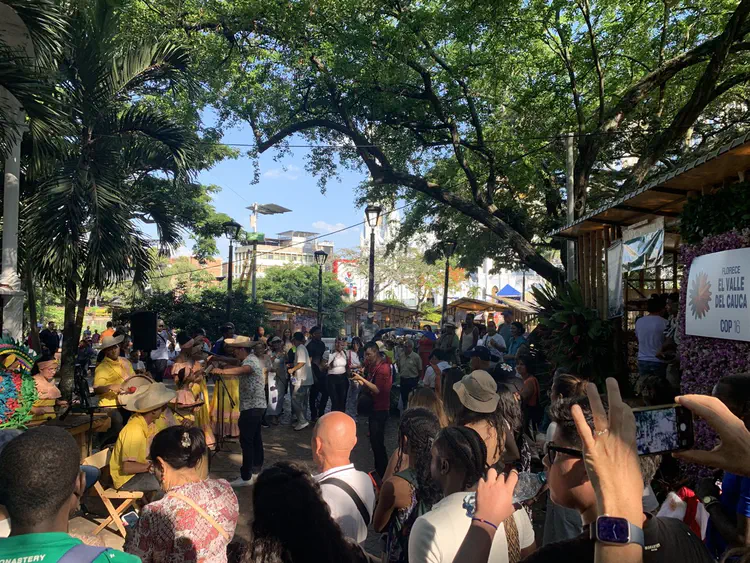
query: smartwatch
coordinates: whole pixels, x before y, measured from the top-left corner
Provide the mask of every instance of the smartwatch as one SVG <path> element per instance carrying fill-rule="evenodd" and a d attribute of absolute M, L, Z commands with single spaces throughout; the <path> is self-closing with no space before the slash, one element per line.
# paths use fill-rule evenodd
<path fill-rule="evenodd" d="M 607 545 L 620 545 L 637 544 L 643 547 L 645 543 L 643 530 L 632 524 L 625 518 L 602 515 L 597 518 L 590 529 L 591 539 Z"/>

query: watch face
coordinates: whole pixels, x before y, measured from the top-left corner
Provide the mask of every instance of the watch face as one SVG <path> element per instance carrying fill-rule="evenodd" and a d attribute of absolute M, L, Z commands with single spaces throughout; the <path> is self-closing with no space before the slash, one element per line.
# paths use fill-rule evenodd
<path fill-rule="evenodd" d="M 623 518 L 605 516 L 598 518 L 596 522 L 597 530 L 597 538 L 602 542 L 618 544 L 627 544 L 630 539 L 630 527 L 628 521 Z"/>

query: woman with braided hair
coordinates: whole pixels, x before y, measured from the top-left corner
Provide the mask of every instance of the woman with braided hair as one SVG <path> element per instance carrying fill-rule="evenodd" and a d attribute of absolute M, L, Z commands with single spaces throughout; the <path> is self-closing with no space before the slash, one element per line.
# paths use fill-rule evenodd
<path fill-rule="evenodd" d="M 449 563 L 453 561 L 470 527 L 472 521 L 464 507 L 464 500 L 467 494 L 476 490 L 479 480 L 485 476 L 487 452 L 485 442 L 475 430 L 464 426 L 446 428 L 441 431 L 432 447 L 431 476 L 439 484 L 445 497 L 433 506 L 432 510 L 417 519 L 412 528 L 409 544 L 409 561 L 431 563 Z M 494 536 L 488 561 L 494 563 L 516 563 L 534 552 L 536 548 L 532 523 L 524 510 L 518 510 L 511 517 L 500 523 Z"/>
<path fill-rule="evenodd" d="M 389 563 L 403 563 L 408 561 L 408 544 L 411 527 L 417 518 L 428 511 L 442 496 L 439 486 L 432 479 L 430 470 L 432 445 L 440 430 L 440 424 L 435 414 L 424 408 L 408 408 L 402 416 L 399 429 L 399 450 L 408 456 L 410 466 L 403 471 L 401 467 L 404 456 L 399 456 L 394 475 L 383 483 L 373 518 L 373 526 L 376 531 L 383 532 L 387 530 L 386 559 Z"/>

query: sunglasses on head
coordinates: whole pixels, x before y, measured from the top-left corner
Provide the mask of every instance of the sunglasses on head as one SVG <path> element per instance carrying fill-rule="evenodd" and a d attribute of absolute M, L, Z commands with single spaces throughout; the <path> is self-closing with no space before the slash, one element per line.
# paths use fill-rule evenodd
<path fill-rule="evenodd" d="M 553 442 L 549 442 L 546 446 L 546 455 L 548 456 L 550 465 L 554 464 L 556 458 L 558 453 L 560 453 L 579 459 L 583 459 L 583 452 L 579 450 L 555 445 Z"/>

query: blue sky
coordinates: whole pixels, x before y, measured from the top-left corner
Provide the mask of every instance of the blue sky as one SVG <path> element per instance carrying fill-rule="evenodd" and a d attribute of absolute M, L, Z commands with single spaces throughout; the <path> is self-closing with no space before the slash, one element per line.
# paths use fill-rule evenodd
<path fill-rule="evenodd" d="M 202 172 L 198 178 L 201 183 L 221 186 L 222 190 L 214 195 L 213 201 L 216 211 L 226 213 L 249 230 L 250 211 L 245 209 L 254 202 L 263 203 L 275 203 L 292 210 L 291 213 L 274 216 L 259 216 L 258 230 L 269 236 L 288 230 L 301 230 L 323 234 L 360 222 L 363 218 L 362 210 L 354 206 L 354 191 L 357 185 L 366 178 L 365 174 L 342 169 L 340 181 L 335 180 L 329 181 L 325 195 L 321 193 L 315 177 L 305 171 L 304 158 L 310 150 L 305 148 L 293 148 L 291 154 L 277 161 L 273 159 L 275 152 L 272 148 L 260 157 L 260 182 L 252 185 L 254 171 L 252 162 L 245 156 L 232 160 L 224 160 L 210 170 Z M 250 144 L 255 140 L 248 125 L 226 130 L 222 142 L 229 144 Z M 360 226 L 326 238 L 332 240 L 337 248 L 346 248 L 359 245 Z M 222 258 L 226 259 L 229 243 L 223 238 L 217 241 Z M 305 144 L 304 139 L 292 139 L 291 144 Z M 243 154 L 248 149 L 239 147 Z M 187 247 L 191 247 L 191 241 L 186 241 Z"/>

